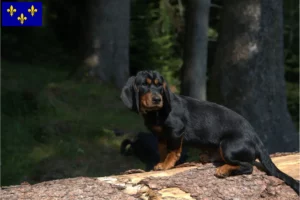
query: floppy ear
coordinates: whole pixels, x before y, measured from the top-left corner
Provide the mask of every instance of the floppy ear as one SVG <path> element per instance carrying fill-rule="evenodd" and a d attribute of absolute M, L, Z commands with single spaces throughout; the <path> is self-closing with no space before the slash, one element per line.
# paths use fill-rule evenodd
<path fill-rule="evenodd" d="M 126 107 L 127 107 L 130 109 L 139 113 L 139 93 L 137 88 L 135 84 L 135 76 L 133 76 L 129 78 L 126 84 L 123 88 L 121 94 L 121 98 Z"/>
<path fill-rule="evenodd" d="M 171 92 L 165 80 L 163 83 L 163 102 L 167 102 L 168 107 L 171 109 Z"/>

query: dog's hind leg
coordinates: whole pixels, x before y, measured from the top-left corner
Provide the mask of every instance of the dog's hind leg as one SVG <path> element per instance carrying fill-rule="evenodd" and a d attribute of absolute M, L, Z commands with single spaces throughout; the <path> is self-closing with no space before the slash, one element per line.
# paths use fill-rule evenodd
<path fill-rule="evenodd" d="M 251 142 L 247 141 L 244 139 L 234 139 L 230 138 L 230 139 L 223 140 L 220 144 L 219 152 L 220 150 L 220 155 L 225 164 L 217 168 L 215 175 L 215 176 L 220 177 L 226 177 L 230 175 L 232 175 L 251 174 L 253 170 L 253 165 L 252 165 L 255 159 L 255 149 Z"/>

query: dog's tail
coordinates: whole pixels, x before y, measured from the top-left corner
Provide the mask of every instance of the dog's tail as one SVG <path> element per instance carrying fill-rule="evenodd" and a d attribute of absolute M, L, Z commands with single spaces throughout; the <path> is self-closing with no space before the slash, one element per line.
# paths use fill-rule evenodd
<path fill-rule="evenodd" d="M 130 145 L 132 145 L 132 141 L 128 139 L 126 139 L 122 141 L 120 148 L 120 152 L 122 155 L 126 155 L 126 156 L 130 155 L 130 151 L 127 150 L 127 146 Z"/>
<path fill-rule="evenodd" d="M 282 180 L 288 185 L 299 195 L 299 181 L 294 179 L 288 175 L 279 170 L 272 161 L 267 151 L 260 140 L 259 139 L 258 146 L 258 158 L 265 169 L 268 175 L 271 175 L 276 177 Z"/>

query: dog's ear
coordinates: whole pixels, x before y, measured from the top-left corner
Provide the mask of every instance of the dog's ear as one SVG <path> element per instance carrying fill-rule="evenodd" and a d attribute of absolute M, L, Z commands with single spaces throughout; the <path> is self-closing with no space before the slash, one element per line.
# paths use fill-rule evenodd
<path fill-rule="evenodd" d="M 121 94 L 121 98 L 126 107 L 127 107 L 130 109 L 139 113 L 139 94 L 138 89 L 135 84 L 135 76 L 133 76 L 129 78 L 126 84 L 123 88 Z"/>
<path fill-rule="evenodd" d="M 172 95 L 170 90 L 165 80 L 163 82 L 163 101 L 166 106 L 167 104 L 170 109 L 171 109 L 171 101 Z"/>

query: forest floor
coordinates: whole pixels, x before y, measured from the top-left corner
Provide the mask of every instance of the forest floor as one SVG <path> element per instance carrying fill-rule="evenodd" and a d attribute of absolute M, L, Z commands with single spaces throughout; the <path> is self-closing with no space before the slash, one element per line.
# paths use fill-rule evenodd
<path fill-rule="evenodd" d="M 129 111 L 122 103 L 120 99 L 120 91 L 109 85 L 90 83 L 78 83 L 66 80 L 69 71 L 61 66 L 45 66 L 17 64 L 2 62 L 2 91 L 1 95 L 2 103 L 2 149 L 2 175 L 1 185 L 19 184 L 24 181 L 35 183 L 48 180 L 80 176 L 86 176 L 97 177 L 106 175 L 117 174 L 132 168 L 143 168 L 142 163 L 133 158 L 120 156 L 119 147 L 124 137 L 116 137 L 113 130 L 118 129 L 127 132 L 144 131 L 144 127 L 141 118 L 136 114 Z"/>

